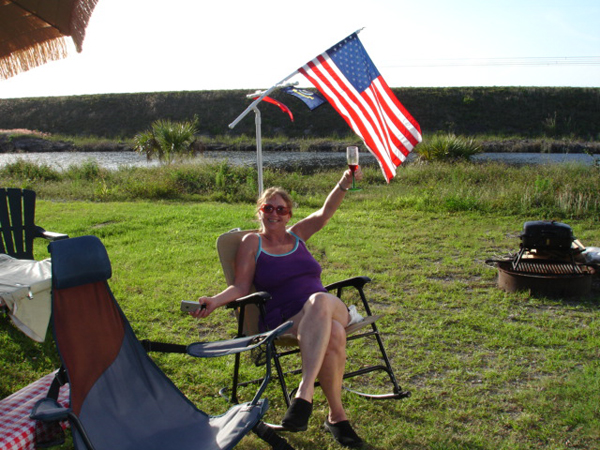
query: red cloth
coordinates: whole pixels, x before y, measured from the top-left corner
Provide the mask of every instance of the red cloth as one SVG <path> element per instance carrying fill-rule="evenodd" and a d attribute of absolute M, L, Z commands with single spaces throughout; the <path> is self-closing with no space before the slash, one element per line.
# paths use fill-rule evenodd
<path fill-rule="evenodd" d="M 280 102 L 270 97 L 266 96 L 261 100 L 275 105 L 279 107 L 280 108 L 282 112 L 287 113 L 293 123 L 294 120 L 293 115 L 291 111 L 287 106 Z M 258 96 L 253 98 L 255 99 L 259 97 Z"/>
<path fill-rule="evenodd" d="M 29 418 L 32 408 L 37 401 L 45 397 L 54 377 L 54 373 L 51 373 L 4 399 L 0 400 L 0 450 L 35 450 L 36 442 L 47 442 L 56 439 L 57 429 L 55 425 L 42 423 Z M 69 404 L 69 385 L 61 386 L 58 402 L 66 408 Z M 68 422 L 61 422 L 62 430 L 68 426 Z"/>

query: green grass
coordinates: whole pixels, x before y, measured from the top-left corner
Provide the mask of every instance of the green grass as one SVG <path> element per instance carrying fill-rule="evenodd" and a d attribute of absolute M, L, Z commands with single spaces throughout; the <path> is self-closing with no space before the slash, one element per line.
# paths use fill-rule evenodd
<path fill-rule="evenodd" d="M 404 167 L 391 185 L 385 185 L 377 169 L 367 169 L 362 192 L 349 194 L 330 225 L 308 243 L 323 266 L 326 284 L 353 275 L 368 275 L 374 280 L 367 286 L 375 311 L 386 313 L 380 324 L 399 383 L 413 395 L 402 401 L 367 401 L 344 393 L 344 400 L 354 426 L 372 449 L 533 449 L 596 448 L 600 439 L 600 351 L 600 284 L 596 276 L 591 294 L 578 299 L 548 299 L 523 293 L 507 293 L 496 288 L 496 269 L 485 264 L 485 259 L 517 251 L 523 221 L 558 218 L 572 226 L 575 234 L 585 245 L 600 246 L 598 168 L 569 166 L 518 169 L 499 165 L 433 164 Z M 179 301 L 217 292 L 225 286 L 215 249 L 216 237 L 233 227 L 255 227 L 252 198 L 255 194 L 251 171 L 222 172 L 223 186 L 215 188 L 216 171 L 213 167 L 212 189 L 203 190 L 204 169 L 181 166 L 172 169 L 132 170 L 101 174 L 107 184 L 106 195 L 100 197 L 98 175 L 64 177 L 58 180 L 21 179 L 0 172 L 4 185 L 27 185 L 39 191 L 37 222 L 48 229 L 76 236 L 94 234 L 106 245 L 114 268 L 110 285 L 139 337 L 180 343 L 232 337 L 236 325 L 229 312 L 221 309 L 200 324 L 178 310 Z M 233 362 L 231 358 L 199 360 L 177 355 L 155 355 L 158 364 L 194 402 L 213 415 L 224 412 L 228 406 L 216 391 L 228 384 Z M 0 321 L 1 398 L 22 387 L 59 365 L 50 337 L 43 345 L 32 342 L 5 320 Z M 303 175 L 268 171 L 265 184 L 280 184 L 292 191 L 297 202 L 295 221 L 315 210 L 339 177 L 339 171 Z M 320 427 L 328 409 L 319 390 L 308 432 L 286 436 L 296 449 L 340 449 Z M 266 419 L 277 423 L 285 410 L 274 382 L 267 392 L 271 406 Z M 252 435 L 241 442 L 239 449 L 268 448 Z M 188 189 L 173 181 L 184 174 L 191 180 Z M 48 256 L 43 242 L 37 242 L 36 257 Z M 366 359 L 366 348 L 351 348 L 349 352 Z"/>

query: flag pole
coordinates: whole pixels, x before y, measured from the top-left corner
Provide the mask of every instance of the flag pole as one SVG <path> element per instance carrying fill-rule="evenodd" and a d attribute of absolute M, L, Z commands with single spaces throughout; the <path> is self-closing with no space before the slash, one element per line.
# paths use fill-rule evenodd
<path fill-rule="evenodd" d="M 264 189 L 263 180 L 263 171 L 262 148 L 261 123 L 261 115 L 258 107 L 254 107 L 255 117 L 256 140 L 257 158 L 258 185 L 258 196 L 261 197 Z"/>
<path fill-rule="evenodd" d="M 255 108 L 262 99 L 267 96 L 276 89 L 298 73 L 296 69 L 295 71 L 273 86 L 265 91 L 244 110 L 233 122 L 229 124 L 229 128 L 232 129 L 251 111 Z"/>
<path fill-rule="evenodd" d="M 262 92 L 255 101 L 251 103 L 249 107 L 231 124 L 229 126 L 231 129 L 252 110 L 255 112 L 256 147 L 257 151 L 258 188 L 259 193 L 259 197 L 262 195 L 264 187 L 263 186 L 263 171 L 262 148 L 261 117 L 260 111 L 256 105 L 271 92 L 280 86 L 296 74 L 296 71 L 266 91 Z M 296 85 L 297 83 L 289 83 L 288 86 Z M 252 97 L 257 94 L 250 94 L 246 97 Z"/>
<path fill-rule="evenodd" d="M 256 147 L 257 151 L 258 190 L 259 198 L 262 194 L 264 188 L 263 183 L 263 173 L 262 150 L 261 118 L 260 112 L 257 106 L 262 99 L 267 96 L 278 87 L 297 74 L 297 71 L 295 71 L 281 81 L 259 95 L 257 99 L 252 102 L 228 127 L 232 129 L 251 111 L 255 112 Z"/>

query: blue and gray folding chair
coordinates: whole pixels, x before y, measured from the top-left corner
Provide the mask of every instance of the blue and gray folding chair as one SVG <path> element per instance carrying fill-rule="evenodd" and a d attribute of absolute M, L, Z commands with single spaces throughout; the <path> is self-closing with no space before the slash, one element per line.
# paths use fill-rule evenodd
<path fill-rule="evenodd" d="M 260 420 L 268 408 L 267 400 L 261 397 L 267 383 L 261 386 L 252 401 L 234 406 L 221 416 L 209 416 L 192 404 L 150 358 L 134 334 L 127 320 L 114 298 L 107 282 L 111 275 L 110 261 L 103 244 L 92 235 L 50 243 L 53 280 L 53 326 L 56 343 L 70 388 L 70 408 L 64 408 L 53 399 L 52 389 L 48 397 L 37 403 L 30 416 L 36 420 L 51 421 L 70 419 L 75 447 L 100 450 L 231 449 L 251 430 L 276 449 L 291 449 L 287 442 L 278 436 Z M 288 322 L 272 332 L 246 338 L 207 343 L 196 343 L 185 346 L 171 345 L 174 351 L 183 351 L 192 356 L 201 357 L 213 357 L 234 354 L 264 345 L 271 353 L 272 341 L 292 324 Z M 270 375 L 270 365 L 267 369 L 267 380 Z"/>

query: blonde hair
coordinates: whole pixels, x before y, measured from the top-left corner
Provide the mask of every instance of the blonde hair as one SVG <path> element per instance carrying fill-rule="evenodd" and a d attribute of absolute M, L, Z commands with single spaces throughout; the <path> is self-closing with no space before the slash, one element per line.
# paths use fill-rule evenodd
<path fill-rule="evenodd" d="M 278 195 L 280 196 L 290 210 L 290 217 L 292 216 L 293 200 L 290 194 L 284 189 L 280 187 L 272 187 L 265 190 L 262 195 L 258 199 L 256 205 L 256 212 L 257 218 L 260 222 L 260 209 L 262 205 L 266 203 L 271 199 Z"/>

